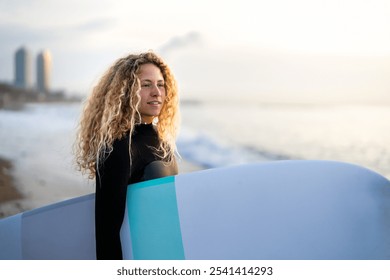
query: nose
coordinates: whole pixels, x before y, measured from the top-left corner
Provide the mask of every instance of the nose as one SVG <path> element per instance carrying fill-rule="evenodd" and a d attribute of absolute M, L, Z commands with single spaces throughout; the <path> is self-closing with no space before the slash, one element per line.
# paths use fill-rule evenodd
<path fill-rule="evenodd" d="M 161 91 L 158 85 L 154 85 L 151 92 L 151 96 L 155 97 L 160 96 L 161 96 Z"/>

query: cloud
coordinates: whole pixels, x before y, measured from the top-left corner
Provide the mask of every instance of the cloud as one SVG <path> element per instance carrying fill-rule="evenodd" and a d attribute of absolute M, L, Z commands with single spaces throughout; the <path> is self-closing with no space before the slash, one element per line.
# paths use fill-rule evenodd
<path fill-rule="evenodd" d="M 171 52 L 182 49 L 194 46 L 201 46 L 203 41 L 201 34 L 198 32 L 193 31 L 181 36 L 177 36 L 172 38 L 167 42 L 161 46 L 158 50 L 159 53 L 165 56 L 169 55 Z"/>
<path fill-rule="evenodd" d="M 111 18 L 98 18 L 94 19 L 77 24 L 67 27 L 72 29 L 70 30 L 73 32 L 78 30 L 80 32 L 94 32 L 108 29 L 114 26 L 115 24 L 115 19 Z"/>
<path fill-rule="evenodd" d="M 42 27 L 32 27 L 20 24 L 12 24 L 0 25 L 0 36 L 2 44 L 1 49 L 8 48 L 14 48 L 24 44 L 27 46 L 46 47 L 55 45 L 60 46 L 65 42 L 77 45 L 77 42 L 82 42 L 84 38 L 95 33 L 100 33 L 111 28 L 115 25 L 115 20 L 111 18 L 99 18 L 79 23 L 60 25 L 55 26 L 49 25 Z"/>
<path fill-rule="evenodd" d="M 26 44 L 30 45 L 43 40 L 48 36 L 40 30 L 35 29 L 28 27 L 15 24 L 11 24 L 9 25 L 4 25 L 0 26 L 0 33 L 2 49 L 9 47 L 13 47 L 18 46 L 22 44 Z"/>

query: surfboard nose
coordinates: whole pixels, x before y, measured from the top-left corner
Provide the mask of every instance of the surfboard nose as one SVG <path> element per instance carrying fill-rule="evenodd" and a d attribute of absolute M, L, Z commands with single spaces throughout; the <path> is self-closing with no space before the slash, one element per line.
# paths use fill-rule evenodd
<path fill-rule="evenodd" d="M 387 179 L 367 169 L 346 163 L 323 161 L 282 161 L 270 163 L 235 167 L 197 175 L 189 174 L 176 179 L 177 193 L 183 240 L 186 251 L 186 258 L 193 259 L 328 259 L 390 259 L 390 184 Z"/>

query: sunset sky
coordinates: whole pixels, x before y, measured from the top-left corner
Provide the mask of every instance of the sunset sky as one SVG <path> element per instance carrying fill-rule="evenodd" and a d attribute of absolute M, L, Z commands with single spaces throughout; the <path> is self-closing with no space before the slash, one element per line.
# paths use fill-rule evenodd
<path fill-rule="evenodd" d="M 176 75 L 184 98 L 244 98 L 265 101 L 295 101 L 299 102 L 326 101 L 390 101 L 390 2 L 386 0 L 325 0 L 221 1 L 199 0 L 195 1 L 155 0 L 146 1 L 38 0 L 0 0 L 0 81 L 13 82 L 13 57 L 17 47 L 26 46 L 34 56 L 43 49 L 50 49 L 53 59 L 52 85 L 54 89 L 64 89 L 70 93 L 86 94 L 106 68 L 116 59 L 130 52 L 137 52 L 151 49 L 161 54 L 171 66 Z"/>

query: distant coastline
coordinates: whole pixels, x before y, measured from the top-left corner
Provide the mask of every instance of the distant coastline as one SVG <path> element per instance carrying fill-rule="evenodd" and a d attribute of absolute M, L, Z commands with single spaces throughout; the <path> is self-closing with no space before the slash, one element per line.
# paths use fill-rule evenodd
<path fill-rule="evenodd" d="M 78 102 L 82 99 L 75 97 L 67 97 L 63 91 L 52 92 L 48 93 L 43 93 L 32 89 L 28 89 L 18 88 L 6 83 L 0 83 L 0 109 L 15 110 L 22 109 L 25 103 L 58 102 Z"/>

